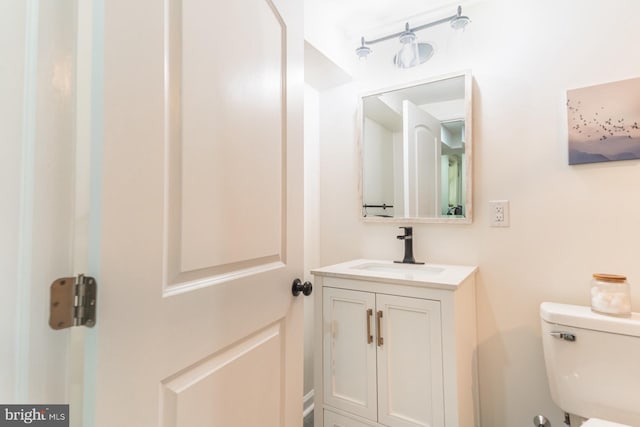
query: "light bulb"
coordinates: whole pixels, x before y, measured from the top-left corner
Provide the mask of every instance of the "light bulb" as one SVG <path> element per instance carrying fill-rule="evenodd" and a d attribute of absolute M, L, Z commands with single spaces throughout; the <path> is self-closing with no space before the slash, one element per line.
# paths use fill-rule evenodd
<path fill-rule="evenodd" d="M 372 51 L 369 47 L 365 46 L 365 40 L 363 36 L 361 39 L 361 46 L 355 49 L 355 52 L 358 57 L 361 61 L 365 61 L 366 60 L 368 56 Z"/>
<path fill-rule="evenodd" d="M 408 68 L 416 66 L 420 63 L 419 56 L 418 44 L 416 41 L 416 37 L 415 33 L 409 30 L 407 23 L 406 29 L 407 30 L 400 35 L 400 42 L 402 43 L 402 47 L 395 57 L 395 63 L 398 68 Z"/>

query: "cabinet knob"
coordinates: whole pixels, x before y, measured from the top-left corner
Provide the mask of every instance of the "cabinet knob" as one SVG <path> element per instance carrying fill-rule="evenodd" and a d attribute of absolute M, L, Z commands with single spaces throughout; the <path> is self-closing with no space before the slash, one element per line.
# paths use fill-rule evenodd
<path fill-rule="evenodd" d="M 301 293 L 306 296 L 308 296 L 312 293 L 313 287 L 311 283 L 307 281 L 306 280 L 303 284 L 302 281 L 298 278 L 297 278 L 293 281 L 292 286 L 292 292 L 293 296 L 297 296 Z"/>

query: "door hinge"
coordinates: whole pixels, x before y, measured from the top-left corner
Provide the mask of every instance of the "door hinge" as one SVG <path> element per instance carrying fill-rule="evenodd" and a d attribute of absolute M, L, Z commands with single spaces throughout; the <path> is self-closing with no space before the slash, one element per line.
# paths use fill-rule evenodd
<path fill-rule="evenodd" d="M 52 283 L 50 289 L 50 311 L 49 324 L 51 328 L 56 330 L 69 328 L 75 326 L 82 326 L 93 327 L 96 321 L 97 285 L 96 280 L 92 277 L 85 276 L 81 274 L 76 277 L 59 278 Z"/>

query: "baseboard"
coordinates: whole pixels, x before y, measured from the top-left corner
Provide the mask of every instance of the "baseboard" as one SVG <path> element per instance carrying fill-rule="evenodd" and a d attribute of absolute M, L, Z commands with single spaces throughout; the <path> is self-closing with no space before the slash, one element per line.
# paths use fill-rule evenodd
<path fill-rule="evenodd" d="M 303 398 L 303 417 L 305 417 L 313 411 L 314 407 L 314 390 L 310 390 Z"/>

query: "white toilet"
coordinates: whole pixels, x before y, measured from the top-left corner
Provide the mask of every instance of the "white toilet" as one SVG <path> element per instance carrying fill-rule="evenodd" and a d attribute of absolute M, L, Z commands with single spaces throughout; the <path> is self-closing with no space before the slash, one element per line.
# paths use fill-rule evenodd
<path fill-rule="evenodd" d="M 543 347 L 548 380 L 553 400 L 563 411 L 588 419 L 581 427 L 604 427 L 625 425 L 636 427 L 640 427 L 640 313 L 634 313 L 628 318 L 620 318 L 593 313 L 589 307 L 544 302 L 540 307 Z"/>

